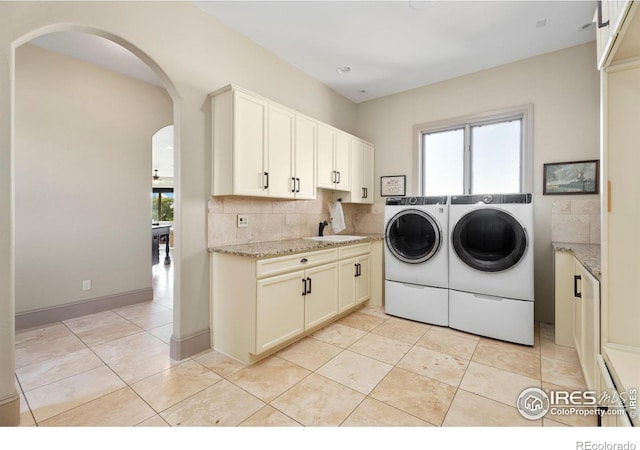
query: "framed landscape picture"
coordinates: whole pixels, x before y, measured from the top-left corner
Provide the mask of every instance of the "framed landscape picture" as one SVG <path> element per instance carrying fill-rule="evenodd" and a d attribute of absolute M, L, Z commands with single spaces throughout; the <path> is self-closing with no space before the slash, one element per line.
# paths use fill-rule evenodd
<path fill-rule="evenodd" d="M 599 193 L 599 160 L 590 160 L 588 161 L 581 161 L 544 164 L 543 170 L 544 174 L 543 195 L 561 195 L 584 194 L 595 194 Z"/>

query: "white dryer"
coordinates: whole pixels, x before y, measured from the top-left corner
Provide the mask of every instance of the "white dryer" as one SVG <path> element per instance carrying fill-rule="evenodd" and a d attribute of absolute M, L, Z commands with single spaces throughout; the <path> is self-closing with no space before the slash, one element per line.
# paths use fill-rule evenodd
<path fill-rule="evenodd" d="M 449 322 L 450 327 L 493 338 L 529 345 L 533 345 L 534 331 L 534 258 L 533 235 L 533 207 L 531 194 L 474 195 L 452 196 L 449 215 L 450 235 L 449 276 L 450 283 Z"/>
<path fill-rule="evenodd" d="M 441 196 L 436 197 L 400 197 L 387 199 L 385 210 L 385 310 L 388 314 L 431 324 L 448 326 L 448 198 Z"/>

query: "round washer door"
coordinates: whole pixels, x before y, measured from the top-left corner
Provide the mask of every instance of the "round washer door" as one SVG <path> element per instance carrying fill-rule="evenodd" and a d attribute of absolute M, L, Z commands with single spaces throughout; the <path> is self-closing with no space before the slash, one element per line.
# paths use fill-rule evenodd
<path fill-rule="evenodd" d="M 486 272 L 497 272 L 512 268 L 521 260 L 526 251 L 528 243 L 526 231 L 519 221 L 509 214 L 500 210 L 487 208 L 470 211 L 458 221 L 453 230 L 451 244 L 457 255 L 464 263 L 475 269 Z"/>
<path fill-rule="evenodd" d="M 393 256 L 403 262 L 413 264 L 418 264 L 427 261 L 436 255 L 441 246 L 442 238 L 442 234 L 441 229 L 437 221 L 428 213 L 421 210 L 408 209 L 399 212 L 388 221 L 385 232 L 385 239 L 387 247 Z"/>

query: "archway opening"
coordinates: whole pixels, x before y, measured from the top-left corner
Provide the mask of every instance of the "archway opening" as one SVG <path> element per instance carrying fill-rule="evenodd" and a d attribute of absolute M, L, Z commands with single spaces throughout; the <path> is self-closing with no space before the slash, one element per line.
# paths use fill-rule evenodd
<path fill-rule="evenodd" d="M 30 392 L 63 381 L 87 372 L 70 373 L 69 358 L 97 358 L 127 383 L 127 373 L 118 373 L 117 361 L 108 361 L 108 345 L 132 346 L 126 339 L 154 339 L 169 360 L 169 342 L 173 329 L 173 281 L 171 285 L 171 301 L 159 305 L 153 301 L 151 260 L 153 244 L 151 228 L 152 206 L 149 196 L 152 185 L 152 153 L 148 150 L 152 134 L 174 121 L 177 93 L 164 73 L 139 50 L 120 39 L 98 30 L 72 28 L 64 31 L 81 31 L 92 39 L 101 36 L 126 47 L 142 59 L 158 76 L 157 83 L 152 83 L 34 43 L 31 39 L 62 30 L 57 26 L 33 33 L 15 48 L 15 127 L 12 131 L 15 139 L 15 295 L 17 340 L 20 350 L 16 355 L 16 370 L 21 401 L 31 409 L 20 421 L 25 424 L 47 420 L 30 405 Z M 64 369 L 44 380 L 40 377 L 29 377 L 43 364 Z M 41 326 L 36 334 L 44 341 L 24 339 L 20 329 Z M 173 137 L 174 159 L 179 157 L 178 135 Z M 173 207 L 179 209 L 179 192 L 176 188 Z M 44 344 L 55 350 L 44 353 L 37 351 Z M 171 259 L 172 276 L 177 260 Z M 173 230 L 180 225 L 172 220 Z"/>

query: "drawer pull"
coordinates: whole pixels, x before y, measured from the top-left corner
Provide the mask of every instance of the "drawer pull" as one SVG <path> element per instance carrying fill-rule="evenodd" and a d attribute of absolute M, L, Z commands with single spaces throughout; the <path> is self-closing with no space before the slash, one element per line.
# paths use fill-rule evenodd
<path fill-rule="evenodd" d="M 300 261 L 301 264 L 306 264 L 308 261 L 308 259 L 306 258 L 302 258 Z"/>
<path fill-rule="evenodd" d="M 582 297 L 581 292 L 578 292 L 578 281 L 581 280 L 581 276 L 579 275 L 574 275 L 574 297 L 580 298 Z"/>

